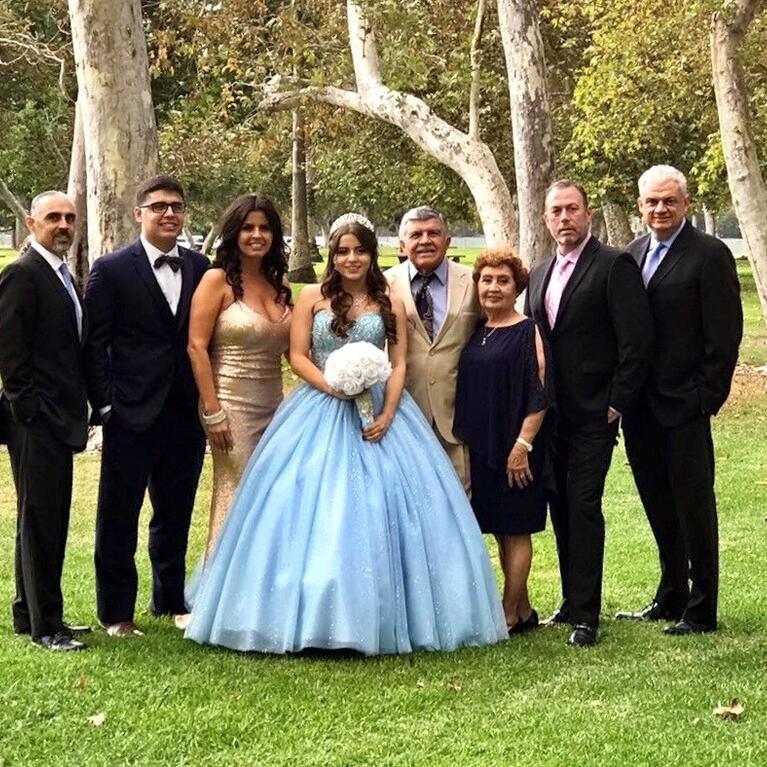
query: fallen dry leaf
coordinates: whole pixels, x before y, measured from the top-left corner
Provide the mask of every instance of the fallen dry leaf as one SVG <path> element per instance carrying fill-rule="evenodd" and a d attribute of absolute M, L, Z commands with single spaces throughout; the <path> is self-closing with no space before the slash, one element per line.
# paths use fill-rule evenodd
<path fill-rule="evenodd" d="M 83 688 L 87 687 L 90 682 L 89 678 L 85 676 L 80 676 L 76 681 L 74 686 L 79 689 L 83 689 Z"/>
<path fill-rule="evenodd" d="M 426 681 L 423 679 L 419 679 L 415 685 L 419 688 L 425 688 L 426 686 Z"/>
<path fill-rule="evenodd" d="M 449 690 L 453 692 L 458 693 L 462 690 L 462 686 L 458 683 L 453 681 L 449 681 L 447 684 L 448 691 Z"/>
<path fill-rule="evenodd" d="M 240 700 L 242 696 L 242 694 L 238 692 L 234 692 L 231 696 L 232 701 L 236 701 L 235 702 Z"/>
<path fill-rule="evenodd" d="M 718 705 L 713 711 L 714 715 L 727 719 L 737 720 L 744 712 L 744 707 L 740 704 L 738 700 L 733 698 L 729 706 Z"/>
<path fill-rule="evenodd" d="M 592 700 L 590 703 L 591 706 L 595 708 L 600 707 L 603 705 L 601 700 Z"/>
<path fill-rule="evenodd" d="M 106 714 L 102 712 L 88 717 L 88 722 L 95 727 L 99 727 L 103 725 L 106 719 Z"/>
<path fill-rule="evenodd" d="M 767 486 L 767 480 L 757 480 L 759 481 L 755 481 L 754 484 L 760 486 Z"/>
<path fill-rule="evenodd" d="M 693 721 L 693 725 L 698 725 L 701 721 L 700 717 L 696 717 Z"/>

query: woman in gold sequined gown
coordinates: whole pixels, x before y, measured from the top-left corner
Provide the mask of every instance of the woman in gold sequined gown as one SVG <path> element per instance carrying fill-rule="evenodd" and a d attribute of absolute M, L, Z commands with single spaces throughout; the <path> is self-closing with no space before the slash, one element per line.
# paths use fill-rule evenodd
<path fill-rule="evenodd" d="M 213 489 L 206 552 L 210 552 L 222 525 L 247 462 L 282 399 L 281 357 L 288 350 L 291 313 L 291 292 L 285 280 L 286 262 L 281 220 L 270 200 L 254 195 L 243 195 L 234 200 L 221 219 L 221 241 L 212 268 L 204 275 L 194 295 L 191 309 L 189 353 L 200 396 L 201 415 L 210 444 L 213 461 Z"/>

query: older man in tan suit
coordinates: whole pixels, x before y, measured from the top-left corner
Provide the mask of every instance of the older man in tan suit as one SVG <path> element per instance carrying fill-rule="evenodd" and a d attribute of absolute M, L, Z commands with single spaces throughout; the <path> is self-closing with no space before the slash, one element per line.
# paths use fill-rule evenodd
<path fill-rule="evenodd" d="M 478 320 L 479 308 L 471 270 L 445 258 L 450 241 L 446 223 L 442 215 L 430 207 L 419 207 L 408 211 L 402 218 L 399 232 L 400 248 L 408 260 L 385 272 L 393 294 L 403 299 L 408 317 L 408 343 L 406 388 L 429 421 L 467 490 L 470 486 L 468 449 L 452 434 L 456 383 L 459 357 Z"/>

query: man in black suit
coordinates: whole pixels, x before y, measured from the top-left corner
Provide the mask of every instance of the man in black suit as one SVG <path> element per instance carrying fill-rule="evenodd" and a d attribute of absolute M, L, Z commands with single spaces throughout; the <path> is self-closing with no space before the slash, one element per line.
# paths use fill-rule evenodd
<path fill-rule="evenodd" d="M 641 267 L 655 329 L 656 342 L 649 375 L 637 409 L 623 421 L 626 446 L 635 481 L 660 553 L 661 579 L 653 601 L 640 612 L 619 613 L 617 618 L 674 621 L 665 633 L 679 635 L 712 631 L 717 628 L 718 564 L 718 539 L 714 479 L 714 458 L 710 422 L 728 396 L 737 359 L 743 321 L 736 268 L 731 252 L 721 241 L 696 230 L 685 217 L 690 200 L 684 175 L 671 166 L 654 166 L 639 179 L 638 207 L 651 232 L 630 244 L 630 252 Z"/>
<path fill-rule="evenodd" d="M 18 517 L 15 550 L 16 595 L 12 606 L 15 633 L 30 634 L 34 643 L 51 650 L 69 651 L 86 649 L 73 635 L 88 632 L 87 627 L 74 628 L 64 624 L 61 580 L 71 504 L 73 453 L 84 449 L 87 439 L 87 401 L 81 347 L 87 332 L 87 320 L 80 298 L 64 258 L 73 238 L 76 215 L 72 202 L 61 192 L 45 192 L 35 198 L 26 222 L 33 236 L 25 253 L 0 273 L 0 377 L 4 386 L 0 393 L 0 431 L 7 441 L 18 502 Z"/>
<path fill-rule="evenodd" d="M 99 621 L 111 636 L 141 635 L 133 620 L 138 582 L 135 560 L 139 514 L 147 487 L 154 511 L 149 525 L 149 551 L 153 576 L 151 614 L 181 616 L 187 612 L 184 597 L 185 558 L 190 521 L 204 453 L 205 438 L 197 414 L 198 395 L 187 354 L 189 312 L 192 294 L 209 263 L 201 254 L 178 246 L 176 241 L 185 220 L 185 195 L 178 181 L 165 175 L 145 180 L 137 190 L 135 216 L 141 227 L 141 237 L 131 245 L 96 260 L 91 271 L 85 298 L 92 329 L 86 349 L 89 395 L 95 412 L 104 424 L 101 472 L 97 512 L 95 557 Z"/>
<path fill-rule="evenodd" d="M 568 642 L 579 647 L 596 643 L 600 611 L 604 547 L 604 520 L 601 501 L 621 416 L 633 407 L 646 374 L 652 343 L 651 321 L 639 269 L 630 255 L 601 244 L 590 232 L 592 215 L 584 189 L 571 181 L 556 181 L 547 192 L 544 220 L 557 245 L 556 253 L 532 269 L 526 300 L 526 313 L 533 318 L 547 337 L 552 350 L 557 406 L 553 416 L 553 461 L 556 489 L 550 500 L 550 511 L 557 543 L 563 598 L 561 606 L 548 621 L 573 625 Z"/>

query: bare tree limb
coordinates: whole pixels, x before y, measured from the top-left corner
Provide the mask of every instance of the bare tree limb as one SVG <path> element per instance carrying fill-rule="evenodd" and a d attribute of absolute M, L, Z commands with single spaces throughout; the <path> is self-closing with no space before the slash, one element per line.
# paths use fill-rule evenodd
<path fill-rule="evenodd" d="M 478 141 L 480 135 L 479 109 L 480 95 L 480 83 L 482 50 L 481 45 L 483 32 L 486 4 L 485 0 L 478 0 L 474 31 L 471 43 L 470 59 L 471 65 L 471 84 L 469 102 L 469 137 Z"/>

